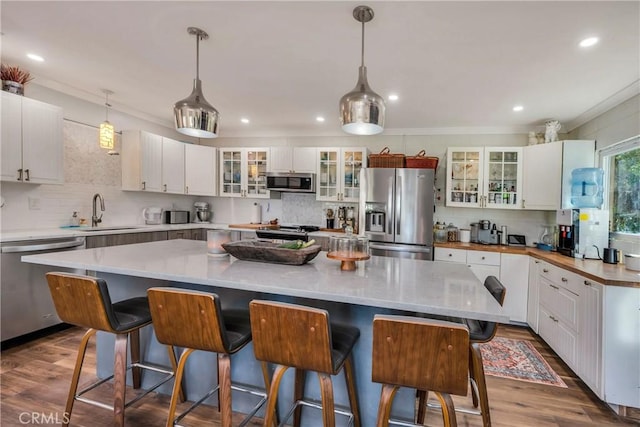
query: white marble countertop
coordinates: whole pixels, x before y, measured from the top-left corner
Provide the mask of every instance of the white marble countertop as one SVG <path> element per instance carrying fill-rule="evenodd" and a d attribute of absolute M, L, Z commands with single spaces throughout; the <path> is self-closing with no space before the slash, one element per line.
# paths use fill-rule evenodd
<path fill-rule="evenodd" d="M 310 263 L 300 266 L 293 266 L 237 260 L 233 257 L 213 258 L 207 255 L 205 241 L 174 240 L 24 256 L 22 261 L 55 266 L 91 270 L 100 272 L 221 287 L 377 307 L 381 307 L 432 314 L 474 318 L 481 320 L 508 322 L 509 318 L 468 267 L 450 263 L 372 256 L 370 260 L 359 262 L 355 272 L 342 272 L 337 261 L 328 259 L 323 251 Z"/>
<path fill-rule="evenodd" d="M 8 230 L 0 232 L 0 243 L 8 242 L 47 239 L 52 239 L 72 237 L 84 237 L 102 235 L 146 232 L 159 231 L 168 231 L 188 229 L 227 229 L 233 231 L 255 231 L 255 229 L 229 228 L 228 224 L 214 223 L 188 223 L 186 224 L 170 224 L 148 225 L 141 224 L 127 225 L 117 225 L 111 226 L 119 228 L 109 230 L 110 226 L 100 226 L 94 231 L 83 231 L 91 228 L 89 227 L 57 228 L 27 229 L 21 230 Z M 319 231 L 308 234 L 314 236 L 330 236 L 336 234 L 331 232 Z"/>

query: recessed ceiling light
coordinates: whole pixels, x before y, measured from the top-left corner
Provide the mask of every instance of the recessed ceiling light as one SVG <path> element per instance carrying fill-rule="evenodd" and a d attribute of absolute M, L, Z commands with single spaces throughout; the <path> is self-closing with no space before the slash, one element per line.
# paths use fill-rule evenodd
<path fill-rule="evenodd" d="M 247 118 L 241 118 L 241 122 L 245 124 L 251 123 L 249 122 L 251 121 Z"/>
<path fill-rule="evenodd" d="M 513 107 L 513 111 L 515 112 L 519 112 L 523 110 L 524 109 L 522 105 L 517 105 Z"/>
<path fill-rule="evenodd" d="M 397 94 L 392 94 L 388 96 L 388 99 L 391 101 L 397 101 L 399 98 Z"/>
<path fill-rule="evenodd" d="M 325 118 L 321 116 L 317 116 L 319 117 L 316 117 L 316 121 L 320 122 L 324 122 L 325 120 Z"/>
<path fill-rule="evenodd" d="M 43 62 L 44 60 L 44 58 L 36 54 L 30 53 L 28 53 L 27 56 L 29 58 L 32 60 L 39 62 Z"/>
<path fill-rule="evenodd" d="M 599 39 L 598 37 L 591 37 L 583 39 L 580 43 L 579 42 L 580 47 L 589 47 L 594 45 L 598 43 Z"/>

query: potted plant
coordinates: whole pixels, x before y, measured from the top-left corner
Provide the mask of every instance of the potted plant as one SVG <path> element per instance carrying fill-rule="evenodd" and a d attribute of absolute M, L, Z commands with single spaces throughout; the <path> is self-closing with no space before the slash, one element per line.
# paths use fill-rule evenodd
<path fill-rule="evenodd" d="M 28 71 L 23 70 L 16 66 L 8 66 L 3 63 L 0 67 L 0 78 L 2 81 L 2 90 L 3 90 L 20 95 L 24 95 L 24 85 L 33 79 L 33 78 Z"/>

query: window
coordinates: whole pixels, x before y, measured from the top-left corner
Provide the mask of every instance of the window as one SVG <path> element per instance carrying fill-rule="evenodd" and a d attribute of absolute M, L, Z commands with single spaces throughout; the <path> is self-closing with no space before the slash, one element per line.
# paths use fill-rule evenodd
<path fill-rule="evenodd" d="M 601 165 L 605 171 L 607 196 L 606 198 L 611 220 L 611 232 L 640 236 L 640 135 L 605 148 L 600 151 Z"/>

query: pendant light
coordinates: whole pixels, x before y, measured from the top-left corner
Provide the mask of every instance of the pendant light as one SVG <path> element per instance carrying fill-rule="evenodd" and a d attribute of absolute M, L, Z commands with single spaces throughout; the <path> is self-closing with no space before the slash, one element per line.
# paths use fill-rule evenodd
<path fill-rule="evenodd" d="M 102 89 L 102 91 L 105 95 L 106 120 L 100 124 L 99 129 L 99 144 L 100 148 L 109 150 L 113 150 L 115 145 L 115 132 L 114 127 L 108 120 L 108 113 L 111 106 L 108 101 L 108 97 L 114 93 L 106 89 Z"/>
<path fill-rule="evenodd" d="M 353 90 L 342 97 L 340 101 L 340 116 L 342 128 L 346 133 L 360 135 L 372 135 L 381 133 L 384 129 L 385 107 L 384 99 L 372 90 L 369 86 L 367 79 L 367 72 L 364 62 L 364 40 L 365 23 L 371 21 L 374 16 L 373 10 L 367 6 L 357 6 L 353 11 L 353 16 L 357 21 L 362 23 L 362 39 L 361 62 L 357 84 Z"/>
<path fill-rule="evenodd" d="M 199 78 L 199 41 L 209 39 L 208 33 L 196 27 L 187 27 L 188 34 L 196 36 L 196 77 L 194 80 L 193 91 L 188 97 L 175 103 L 174 108 L 174 115 L 176 130 L 181 133 L 187 135 L 200 138 L 214 138 L 218 136 L 218 128 L 219 112 L 205 100 L 201 87 L 201 82 Z"/>

